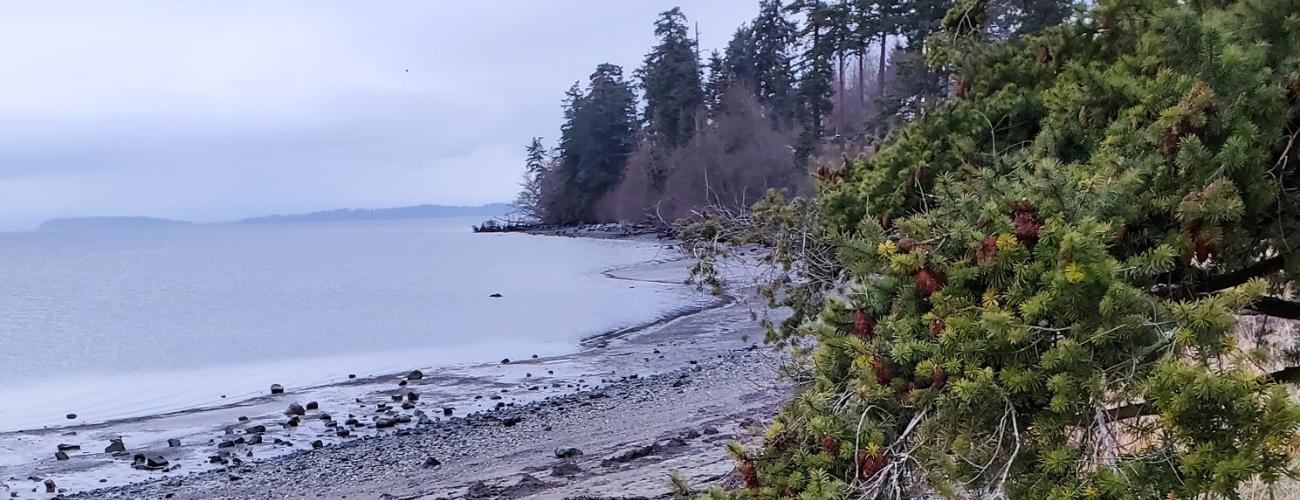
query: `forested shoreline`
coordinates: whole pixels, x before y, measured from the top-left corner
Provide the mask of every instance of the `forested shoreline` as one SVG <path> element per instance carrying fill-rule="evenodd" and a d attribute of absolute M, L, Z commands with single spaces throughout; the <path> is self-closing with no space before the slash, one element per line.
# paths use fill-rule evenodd
<path fill-rule="evenodd" d="M 693 36 L 691 21 L 681 9 L 665 10 L 649 27 L 658 39 L 639 68 L 630 71 L 614 64 L 600 63 L 587 79 L 569 88 L 562 103 L 564 123 L 553 146 L 536 137 L 528 146 L 523 187 L 516 204 L 522 217 L 550 224 L 652 221 L 665 224 L 694 215 L 716 211 L 744 211 L 773 188 L 795 196 L 812 193 L 811 172 L 821 166 L 841 164 L 861 154 L 869 153 L 889 131 L 937 106 L 956 92 L 950 72 L 927 65 L 926 39 L 935 33 L 953 2 L 946 0 L 877 1 L 873 0 L 761 0 L 754 19 L 736 29 L 727 46 L 705 52 Z M 990 36 L 1008 40 L 1054 25 L 1071 12 L 1071 3 L 1063 0 L 1004 1 L 990 6 Z"/>

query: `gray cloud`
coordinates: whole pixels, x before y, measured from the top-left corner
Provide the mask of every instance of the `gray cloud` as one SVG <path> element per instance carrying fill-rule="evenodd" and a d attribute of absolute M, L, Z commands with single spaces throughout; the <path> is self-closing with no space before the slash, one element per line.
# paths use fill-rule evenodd
<path fill-rule="evenodd" d="M 0 21 L 0 158 L 0 228 L 22 230 L 48 217 L 117 214 L 216 220 L 264 213 L 425 203 L 471 204 L 509 200 L 516 189 L 523 147 L 534 134 L 555 140 L 560 120 L 559 101 L 566 88 L 604 60 L 635 68 L 653 41 L 651 24 L 657 12 L 678 4 L 701 28 L 704 48 L 722 46 L 734 28 L 754 13 L 756 3 L 748 0 L 638 1 L 497 1 L 473 2 L 35 2 L 11 5 Z"/>

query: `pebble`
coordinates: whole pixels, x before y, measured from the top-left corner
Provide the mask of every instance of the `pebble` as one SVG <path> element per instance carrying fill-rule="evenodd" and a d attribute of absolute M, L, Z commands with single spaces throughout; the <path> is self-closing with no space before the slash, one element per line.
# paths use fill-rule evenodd
<path fill-rule="evenodd" d="M 272 395 L 283 394 L 285 389 L 279 384 L 273 384 L 270 388 L 270 392 Z"/>

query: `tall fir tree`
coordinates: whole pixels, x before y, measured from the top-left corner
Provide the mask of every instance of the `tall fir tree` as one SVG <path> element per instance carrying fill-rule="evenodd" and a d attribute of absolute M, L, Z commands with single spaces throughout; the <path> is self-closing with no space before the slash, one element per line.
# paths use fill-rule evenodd
<path fill-rule="evenodd" d="M 544 193 L 543 185 L 551 167 L 551 158 L 540 137 L 534 137 L 526 149 L 525 168 L 520 186 L 521 190 L 514 203 L 514 210 L 524 217 L 533 220 L 541 220 L 544 216 L 542 201 Z"/>
<path fill-rule="evenodd" d="M 696 42 L 690 35 L 686 17 L 679 8 L 673 8 L 660 14 L 655 24 L 654 34 L 660 39 L 658 43 L 645 58 L 643 67 L 637 72 L 644 92 L 645 107 L 644 111 L 647 137 L 655 145 L 670 148 L 680 147 L 690 140 L 698 127 L 698 121 L 704 108 L 705 99 Z"/>
<path fill-rule="evenodd" d="M 635 146 L 638 128 L 635 94 L 630 84 L 624 80 L 622 67 L 606 63 L 598 66 L 589 78 L 588 86 L 585 94 L 576 84 L 566 95 L 564 114 L 566 121 L 562 127 L 558 155 L 558 163 L 552 176 L 548 176 L 548 188 L 543 201 L 545 220 L 550 223 L 566 224 L 596 221 L 595 203 L 621 179 L 628 156 Z"/>
<path fill-rule="evenodd" d="M 799 105 L 797 113 L 800 135 L 795 150 L 796 158 L 802 163 L 807 161 L 824 139 L 824 118 L 831 112 L 833 105 L 831 98 L 834 92 L 833 80 L 835 75 L 833 59 L 837 50 L 837 39 L 833 37 L 835 17 L 834 12 L 824 0 L 798 0 L 790 4 L 787 8 L 803 14 L 806 20 L 800 35 L 803 45 L 802 59 L 803 69 L 799 77 L 798 89 Z"/>

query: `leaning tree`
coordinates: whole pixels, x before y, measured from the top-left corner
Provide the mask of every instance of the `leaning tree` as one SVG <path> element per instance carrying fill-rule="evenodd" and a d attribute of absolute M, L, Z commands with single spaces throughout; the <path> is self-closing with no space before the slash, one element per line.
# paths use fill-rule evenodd
<path fill-rule="evenodd" d="M 1176 498 L 1235 495 L 1294 477 L 1299 443 L 1300 413 L 1289 384 L 1300 380 L 1295 286 L 1300 273 L 1300 144 L 1300 0 L 1100 0 L 1053 29 L 1016 41 L 988 42 L 985 1 L 962 0 L 944 20 L 943 31 L 930 40 L 929 59 L 952 73 L 950 101 L 895 133 L 876 155 L 819 171 L 820 193 L 813 199 L 787 202 L 775 194 L 740 221 L 707 219 L 682 228 L 687 250 L 705 257 L 702 272 L 727 244 L 761 242 L 785 271 L 762 290 L 774 303 L 791 306 L 796 314 L 771 330 L 769 339 L 791 349 L 799 391 L 775 419 L 759 448 L 736 448 L 744 488 L 731 494 L 746 497 L 847 497 Z"/>

